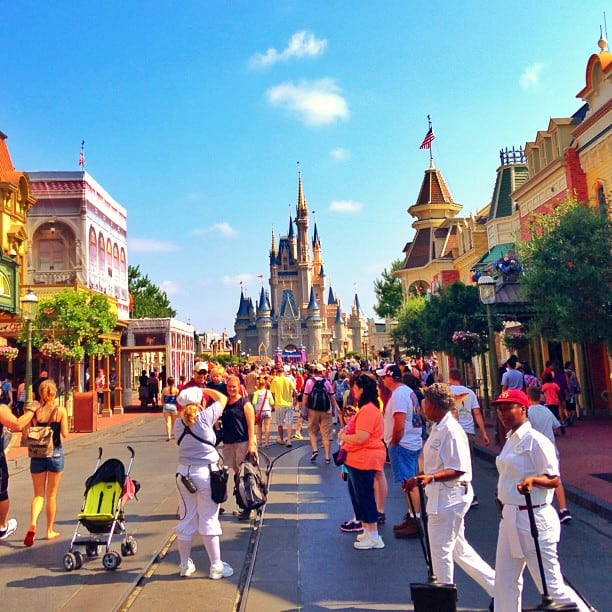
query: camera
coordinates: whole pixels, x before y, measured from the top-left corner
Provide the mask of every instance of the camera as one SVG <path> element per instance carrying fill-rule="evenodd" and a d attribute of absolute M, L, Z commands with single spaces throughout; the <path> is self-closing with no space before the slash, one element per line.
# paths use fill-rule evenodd
<path fill-rule="evenodd" d="M 195 484 L 192 480 L 189 475 L 181 475 L 181 481 L 187 490 L 191 493 L 195 493 L 197 492 L 197 488 Z"/>

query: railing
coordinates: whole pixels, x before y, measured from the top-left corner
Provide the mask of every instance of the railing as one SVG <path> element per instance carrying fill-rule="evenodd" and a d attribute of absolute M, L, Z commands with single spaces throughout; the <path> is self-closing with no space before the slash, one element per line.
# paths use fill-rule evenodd
<path fill-rule="evenodd" d="M 55 284 L 72 284 L 76 282 L 77 275 L 75 270 L 69 271 L 48 271 L 44 272 L 38 271 L 33 273 L 33 280 L 34 284 L 50 285 Z"/>

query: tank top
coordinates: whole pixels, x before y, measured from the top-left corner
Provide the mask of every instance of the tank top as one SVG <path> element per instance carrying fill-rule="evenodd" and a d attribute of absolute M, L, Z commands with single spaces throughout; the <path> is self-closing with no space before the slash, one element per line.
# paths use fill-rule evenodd
<path fill-rule="evenodd" d="M 248 441 L 248 429 L 244 409 L 244 398 L 241 398 L 233 404 L 227 404 L 223 412 L 221 419 L 223 426 L 223 442 L 229 444 L 238 443 Z"/>

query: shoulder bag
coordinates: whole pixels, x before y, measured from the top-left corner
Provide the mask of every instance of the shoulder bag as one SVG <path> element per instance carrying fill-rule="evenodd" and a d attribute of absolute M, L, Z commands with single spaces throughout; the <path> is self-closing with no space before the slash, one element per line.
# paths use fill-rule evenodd
<path fill-rule="evenodd" d="M 217 450 L 218 458 L 216 467 L 218 468 L 214 471 L 209 463 L 211 493 L 211 498 L 216 503 L 222 503 L 226 501 L 228 496 L 227 489 L 227 483 L 229 479 L 229 467 L 224 465 L 223 457 L 216 448 L 214 444 L 194 434 L 188 426 L 183 423 L 184 431 L 176 442 L 179 446 L 185 435 L 189 434 L 201 442 L 209 445 Z"/>

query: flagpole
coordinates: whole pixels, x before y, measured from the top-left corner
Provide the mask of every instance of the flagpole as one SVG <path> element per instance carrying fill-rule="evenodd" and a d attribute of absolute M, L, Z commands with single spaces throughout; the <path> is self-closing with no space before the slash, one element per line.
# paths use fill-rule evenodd
<path fill-rule="evenodd" d="M 431 143 L 429 148 L 430 164 L 430 168 L 434 167 L 433 166 L 433 159 L 432 148 Z M 428 128 L 429 132 L 433 133 L 431 120 L 430 115 L 427 116 L 428 120 Z"/>

